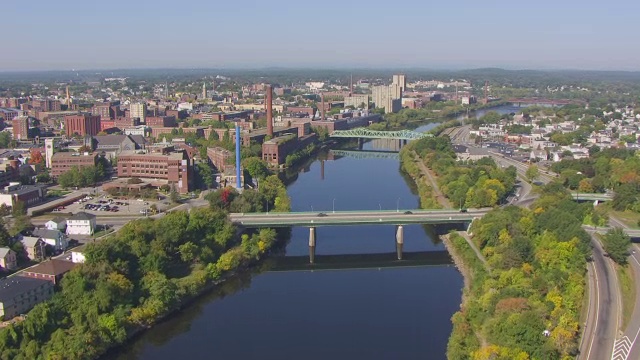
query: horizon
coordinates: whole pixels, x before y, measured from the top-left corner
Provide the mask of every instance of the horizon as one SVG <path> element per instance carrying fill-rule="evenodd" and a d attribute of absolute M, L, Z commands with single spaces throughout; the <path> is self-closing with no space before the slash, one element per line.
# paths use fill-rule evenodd
<path fill-rule="evenodd" d="M 544 0 L 529 4 L 514 4 L 505 0 L 480 5 L 470 0 L 433 5 L 415 0 L 409 0 L 397 8 L 356 1 L 346 3 L 335 0 L 325 0 L 319 13 L 317 5 L 281 0 L 266 2 L 249 0 L 241 7 L 225 2 L 217 4 L 197 0 L 181 8 L 167 0 L 159 0 L 151 7 L 136 2 L 113 0 L 106 9 L 102 4 L 77 0 L 68 0 L 63 4 L 46 2 L 27 10 L 17 2 L 10 2 L 3 7 L 7 28 L 21 29 L 15 36 L 7 37 L 3 44 L 8 50 L 0 60 L 0 72 L 105 69 L 230 68 L 239 69 L 276 67 L 291 68 L 392 68 L 465 69 L 488 68 L 555 70 L 562 69 L 598 71 L 640 71 L 640 50 L 628 44 L 635 43 L 635 14 L 640 13 L 640 3 L 622 1 L 581 3 L 577 5 Z"/>

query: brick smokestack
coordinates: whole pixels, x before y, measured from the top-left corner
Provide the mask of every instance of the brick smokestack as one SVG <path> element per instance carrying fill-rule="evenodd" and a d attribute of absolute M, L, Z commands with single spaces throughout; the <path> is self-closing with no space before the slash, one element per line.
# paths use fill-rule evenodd
<path fill-rule="evenodd" d="M 325 119 L 325 108 L 324 95 L 325 94 L 321 93 L 321 120 L 324 121 Z"/>
<path fill-rule="evenodd" d="M 273 96 L 272 87 L 271 85 L 267 85 L 266 94 L 266 99 L 267 125 L 267 130 L 268 136 L 273 137 L 273 106 L 272 108 Z"/>

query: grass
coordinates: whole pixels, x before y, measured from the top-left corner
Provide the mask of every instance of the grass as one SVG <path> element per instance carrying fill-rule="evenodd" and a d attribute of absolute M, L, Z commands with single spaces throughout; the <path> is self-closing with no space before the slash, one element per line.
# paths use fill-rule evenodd
<path fill-rule="evenodd" d="M 630 265 L 621 266 L 619 265 L 615 265 L 622 295 L 623 313 L 623 318 L 622 329 L 626 329 L 628 323 L 632 316 L 636 299 L 636 297 L 633 274 Z"/>
<path fill-rule="evenodd" d="M 640 226 L 638 226 L 640 219 L 640 213 L 633 212 L 628 210 L 626 211 L 616 211 L 612 210 L 611 209 L 610 214 L 614 216 L 623 222 L 628 226 L 632 228 L 637 228 Z"/>
<path fill-rule="evenodd" d="M 63 197 L 63 196 L 68 194 L 72 192 L 71 191 L 63 190 L 51 190 L 47 192 L 47 196 L 50 197 Z"/>

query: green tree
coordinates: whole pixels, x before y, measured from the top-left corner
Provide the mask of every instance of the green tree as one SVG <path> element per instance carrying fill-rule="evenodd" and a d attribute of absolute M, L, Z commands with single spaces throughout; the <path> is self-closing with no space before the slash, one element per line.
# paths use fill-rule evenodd
<path fill-rule="evenodd" d="M 534 165 L 530 165 L 526 171 L 525 175 L 529 181 L 535 181 L 539 176 L 539 170 L 537 165 L 533 164 Z"/>
<path fill-rule="evenodd" d="M 624 231 L 622 228 L 615 228 L 609 230 L 606 234 L 602 236 L 602 240 L 605 250 L 609 255 L 612 259 L 618 263 L 623 265 L 627 263 L 628 249 L 631 243 L 630 238 Z"/>
<path fill-rule="evenodd" d="M 242 164 L 244 168 L 249 174 L 253 179 L 261 180 L 267 177 L 270 173 L 265 162 L 258 157 L 249 157 L 251 158 L 246 158 L 242 160 Z"/>

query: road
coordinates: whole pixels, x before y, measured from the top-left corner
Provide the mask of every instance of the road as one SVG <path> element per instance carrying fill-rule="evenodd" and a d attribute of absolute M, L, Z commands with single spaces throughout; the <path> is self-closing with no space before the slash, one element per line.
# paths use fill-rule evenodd
<path fill-rule="evenodd" d="M 629 262 L 634 275 L 634 283 L 636 296 L 636 300 L 634 305 L 633 314 L 622 336 L 618 339 L 617 339 L 615 351 L 617 351 L 612 358 L 614 360 L 640 359 L 640 346 L 638 343 L 640 332 L 640 301 L 637 300 L 640 295 L 640 246 L 637 244 L 633 244 L 632 247 L 633 251 L 629 258 Z"/>
<path fill-rule="evenodd" d="M 616 273 L 609 259 L 604 256 L 604 251 L 594 233 L 590 232 L 593 248 L 593 260 L 589 266 L 589 311 L 584 330 L 580 349 L 581 359 L 592 360 L 612 359 L 614 343 L 620 323 L 621 311 L 618 283 Z"/>
<path fill-rule="evenodd" d="M 466 212 L 461 212 L 457 210 L 414 210 L 352 211 L 317 213 L 302 212 L 294 213 L 230 213 L 230 220 L 236 224 L 249 227 L 254 226 L 258 227 L 267 226 L 271 227 L 308 226 L 352 225 L 361 224 L 391 224 L 395 225 L 408 224 L 435 224 L 456 223 L 470 221 L 475 217 L 481 217 L 492 209 L 471 209 Z"/>

